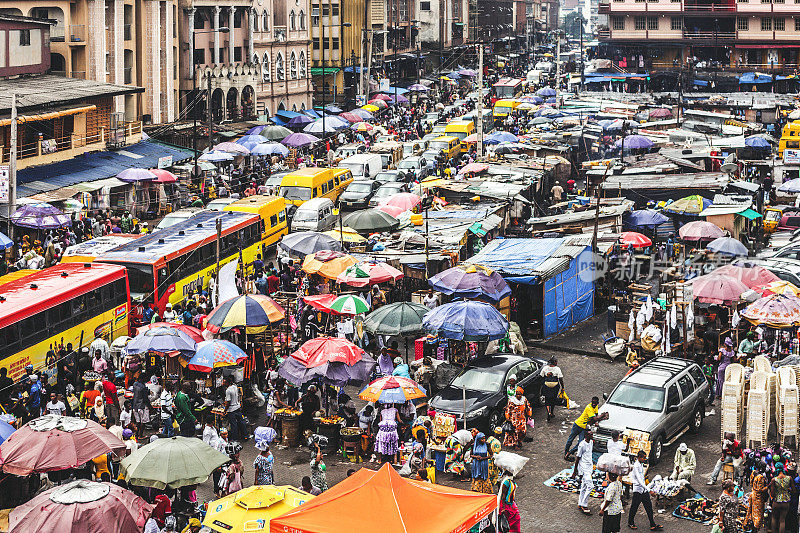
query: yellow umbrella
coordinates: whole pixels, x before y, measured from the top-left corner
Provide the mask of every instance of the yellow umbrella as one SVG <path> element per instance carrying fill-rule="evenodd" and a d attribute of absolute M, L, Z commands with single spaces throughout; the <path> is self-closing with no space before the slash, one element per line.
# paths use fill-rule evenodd
<path fill-rule="evenodd" d="M 342 228 L 341 233 L 340 233 L 339 229 L 330 230 L 323 233 L 337 240 L 343 239 L 344 242 L 355 243 L 359 243 L 366 242 L 366 238 L 361 236 L 351 228 L 346 226 Z"/>
<path fill-rule="evenodd" d="M 796 296 L 800 295 L 800 289 L 789 281 L 781 280 L 775 281 L 768 284 L 760 291 L 763 294 L 768 295 L 767 291 L 773 294 L 781 294 L 791 296 Z"/>
<path fill-rule="evenodd" d="M 305 257 L 302 266 L 303 271 L 309 274 L 317 274 L 326 278 L 335 280 L 345 269 L 352 265 L 357 263 L 356 259 L 349 255 L 337 252 L 325 251 L 321 251 L 314 254 L 310 254 Z"/>
<path fill-rule="evenodd" d="M 381 109 L 376 106 L 372 104 L 367 104 L 361 107 L 361 108 L 372 113 L 378 112 Z"/>
<path fill-rule="evenodd" d="M 257 485 L 246 488 L 215 501 L 209 503 L 207 512 L 202 525 L 215 532 L 223 533 L 268 532 L 270 519 L 280 516 L 300 506 L 315 497 L 309 494 L 290 486 Z"/>

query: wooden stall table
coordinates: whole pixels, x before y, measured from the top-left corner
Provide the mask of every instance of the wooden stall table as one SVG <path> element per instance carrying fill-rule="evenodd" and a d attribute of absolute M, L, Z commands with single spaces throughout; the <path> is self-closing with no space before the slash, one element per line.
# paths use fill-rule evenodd
<path fill-rule="evenodd" d="M 299 418 L 301 411 L 288 408 L 284 408 L 276 411 L 274 416 L 281 421 L 282 439 L 281 444 L 288 447 L 297 447 L 300 443 L 300 422 Z"/>

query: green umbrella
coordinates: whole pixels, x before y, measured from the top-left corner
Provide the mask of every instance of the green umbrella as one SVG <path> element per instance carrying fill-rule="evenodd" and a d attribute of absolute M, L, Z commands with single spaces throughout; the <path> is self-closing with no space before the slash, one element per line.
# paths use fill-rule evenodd
<path fill-rule="evenodd" d="M 423 317 L 430 310 L 425 306 L 417 303 L 397 302 L 380 307 L 365 317 L 364 328 L 374 334 L 393 336 L 403 336 L 417 334 L 423 332 L 422 321 Z"/>
<path fill-rule="evenodd" d="M 273 141 L 280 141 L 293 133 L 292 131 L 287 128 L 280 126 L 274 125 L 276 126 L 269 126 L 265 128 L 261 131 L 259 135 Z"/>
<path fill-rule="evenodd" d="M 351 295 L 344 295 L 336 298 L 330 305 L 330 309 L 341 314 L 353 315 L 365 313 L 369 310 L 369 305 L 363 298 Z"/>
<path fill-rule="evenodd" d="M 375 209 L 366 209 L 353 212 L 344 217 L 342 224 L 353 229 L 358 233 L 367 234 L 376 232 L 391 231 L 395 229 L 399 226 L 399 220 L 383 211 Z"/>
<path fill-rule="evenodd" d="M 121 461 L 121 473 L 126 482 L 133 485 L 164 489 L 165 487 L 176 488 L 205 482 L 215 469 L 229 461 L 229 457 L 196 438 L 172 437 L 170 438 L 161 438 L 140 448 Z"/>

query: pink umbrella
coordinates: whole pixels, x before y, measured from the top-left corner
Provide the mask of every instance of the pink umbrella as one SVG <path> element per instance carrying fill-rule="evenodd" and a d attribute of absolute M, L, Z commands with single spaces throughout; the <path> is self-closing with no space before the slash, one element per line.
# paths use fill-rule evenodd
<path fill-rule="evenodd" d="M 354 113 L 350 112 L 344 112 L 338 115 L 338 116 L 345 119 L 352 123 L 355 123 L 364 121 L 364 119 L 358 115 Z"/>
<path fill-rule="evenodd" d="M 388 198 L 383 204 L 399 207 L 404 210 L 410 210 L 417 206 L 421 201 L 421 197 L 412 193 L 398 193 Z"/>
<path fill-rule="evenodd" d="M 478 137 L 477 133 L 474 133 L 469 135 L 462 141 L 465 143 L 477 143 L 478 141 Z"/>
<path fill-rule="evenodd" d="M 26 476 L 34 472 L 54 471 L 77 467 L 97 457 L 110 452 L 120 455 L 127 448 L 122 441 L 97 423 L 91 420 L 51 415 L 45 415 L 29 422 L 13 433 L 0 447 L 0 464 L 4 473 L 22 476 Z"/>
<path fill-rule="evenodd" d="M 401 207 L 385 204 L 377 205 L 376 209 L 384 212 L 396 218 L 398 218 L 400 214 L 407 211 Z"/>
<path fill-rule="evenodd" d="M 381 109 L 385 109 L 389 107 L 388 106 L 387 102 L 383 100 L 378 98 L 374 98 L 367 103 L 370 104 Z"/>
<path fill-rule="evenodd" d="M 762 324 L 772 327 L 780 328 L 800 325 L 800 298 L 794 296 L 779 294 L 775 294 L 758 299 L 747 307 L 742 311 L 742 316 L 757 325 Z"/>
<path fill-rule="evenodd" d="M 223 142 L 214 146 L 213 150 L 225 152 L 235 155 L 250 155 L 250 150 L 244 146 L 240 144 L 233 142 Z"/>
<path fill-rule="evenodd" d="M 154 181 L 158 183 L 172 183 L 177 181 L 177 176 L 167 170 L 154 168 L 149 170 L 158 177 Z"/>
<path fill-rule="evenodd" d="M 681 239 L 692 241 L 707 240 L 711 240 L 725 236 L 724 231 L 716 225 L 710 222 L 704 221 L 693 221 L 686 224 L 679 229 L 679 235 Z"/>
<path fill-rule="evenodd" d="M 12 510 L 9 516 L 9 530 L 14 531 L 24 531 L 45 533 L 56 532 L 87 533 L 111 533 L 141 531 L 153 510 L 153 506 L 132 492 L 111 483 L 101 483 L 84 480 L 77 480 L 65 485 L 53 487 Z"/>
<path fill-rule="evenodd" d="M 462 168 L 458 173 L 460 175 L 468 173 L 479 173 L 484 171 L 488 169 L 490 165 L 483 163 L 469 163 Z"/>
<path fill-rule="evenodd" d="M 703 303 L 718 304 L 726 304 L 740 300 L 740 295 L 750 289 L 743 282 L 731 277 L 712 273 L 708 275 L 700 276 L 692 280 L 693 290 L 694 297 Z"/>
<path fill-rule="evenodd" d="M 731 265 L 725 265 L 711 272 L 712 275 L 723 275 L 737 279 L 752 289 L 760 288 L 773 282 L 780 281 L 779 277 L 765 268 L 759 266 L 747 267 L 743 267 Z"/>
<path fill-rule="evenodd" d="M 383 100 L 384 101 L 389 102 L 393 100 L 393 98 L 387 94 L 379 93 L 374 96 L 373 99 Z"/>

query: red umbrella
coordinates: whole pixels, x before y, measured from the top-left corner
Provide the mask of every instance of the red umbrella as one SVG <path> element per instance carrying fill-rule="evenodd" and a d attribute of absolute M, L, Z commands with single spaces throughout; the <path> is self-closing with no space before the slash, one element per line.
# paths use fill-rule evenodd
<path fill-rule="evenodd" d="M 25 503 L 13 509 L 9 516 L 9 530 L 14 531 L 24 531 L 44 533 L 57 532 L 86 533 L 111 533 L 141 531 L 154 507 L 132 492 L 111 483 L 99 483 L 86 480 L 77 480 L 65 485 L 58 486 L 41 493 Z"/>
<path fill-rule="evenodd" d="M 166 327 L 179 330 L 187 334 L 190 338 L 196 342 L 201 342 L 206 340 L 202 335 L 202 333 L 199 329 L 192 326 L 169 322 L 156 322 L 138 328 L 137 333 L 138 334 L 151 329 L 162 327 Z"/>
<path fill-rule="evenodd" d="M 305 296 L 302 298 L 304 302 L 313 308 L 328 313 L 338 314 L 329 307 L 338 296 L 335 294 L 325 294 L 321 295 Z"/>
<path fill-rule="evenodd" d="M 160 183 L 173 183 L 177 181 L 177 176 L 167 170 L 154 168 L 149 170 L 158 177 L 153 182 Z"/>
<path fill-rule="evenodd" d="M 376 207 L 376 209 L 384 212 L 396 218 L 400 217 L 400 214 L 407 211 L 401 207 L 393 205 L 385 204 L 381 204 Z"/>
<path fill-rule="evenodd" d="M 727 303 L 738 301 L 743 293 L 750 289 L 743 282 L 731 277 L 712 273 L 708 275 L 700 276 L 692 280 L 693 290 L 693 295 L 701 302 L 715 304 L 729 304 Z"/>
<path fill-rule="evenodd" d="M 338 116 L 345 119 L 352 123 L 364 122 L 363 118 L 356 114 L 351 112 L 345 112 L 338 115 Z"/>
<path fill-rule="evenodd" d="M 291 357 L 301 362 L 306 368 L 310 368 L 324 365 L 333 362 L 340 362 L 348 365 L 352 365 L 361 360 L 365 353 L 362 349 L 346 339 L 331 337 L 319 337 L 305 342 L 297 351 L 291 354 Z"/>
<path fill-rule="evenodd" d="M 122 441 L 97 423 L 91 420 L 51 415 L 45 415 L 28 423 L 13 433 L 0 446 L 0 464 L 4 473 L 22 476 L 26 476 L 34 472 L 44 472 L 61 470 L 77 467 L 101 455 L 112 452 L 118 455 L 125 451 L 126 447 Z"/>
<path fill-rule="evenodd" d="M 651 239 L 644 235 L 640 233 L 636 232 L 622 232 L 619 238 L 619 242 L 626 245 L 630 245 L 636 248 L 643 248 L 648 247 L 652 245 Z"/>

